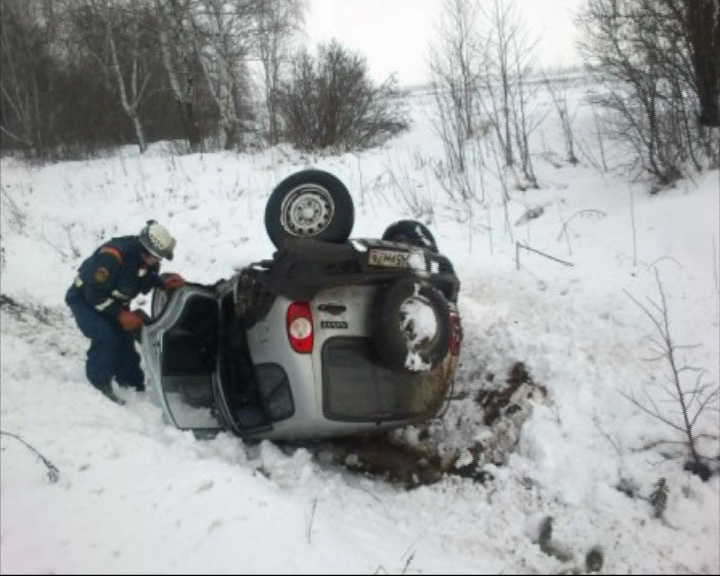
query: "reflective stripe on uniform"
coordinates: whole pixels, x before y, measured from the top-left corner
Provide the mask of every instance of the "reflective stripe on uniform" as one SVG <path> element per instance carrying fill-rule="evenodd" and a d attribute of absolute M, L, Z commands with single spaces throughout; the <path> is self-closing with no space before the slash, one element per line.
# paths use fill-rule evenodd
<path fill-rule="evenodd" d="M 147 274 L 148 270 L 145 268 L 140 268 L 138 271 L 138 277 L 143 277 Z"/>
<path fill-rule="evenodd" d="M 131 297 L 123 293 L 118 290 L 113 290 L 111 294 L 113 297 L 122 300 L 127 300 Z"/>
<path fill-rule="evenodd" d="M 112 298 L 107 298 L 106 300 L 95 306 L 95 309 L 99 311 L 103 311 L 104 310 L 113 304 L 116 301 Z"/>
<path fill-rule="evenodd" d="M 112 246 L 106 246 L 100 249 L 100 253 L 104 253 L 109 254 L 113 256 L 118 260 L 121 265 L 123 264 L 123 258 L 121 252 L 116 248 Z"/>

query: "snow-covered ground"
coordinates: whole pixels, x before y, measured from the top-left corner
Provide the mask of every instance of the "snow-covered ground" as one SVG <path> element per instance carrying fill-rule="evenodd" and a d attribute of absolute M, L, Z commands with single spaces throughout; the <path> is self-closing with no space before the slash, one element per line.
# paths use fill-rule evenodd
<path fill-rule="evenodd" d="M 684 434 L 637 407 L 641 404 L 683 427 L 678 402 L 671 397 L 670 364 L 656 353 L 659 332 L 639 302 L 657 319 L 663 298 L 679 365 L 703 369 L 699 382 L 717 391 L 720 299 L 718 285 L 719 173 L 712 170 L 655 195 L 622 175 L 598 172 L 589 160 L 599 158 L 591 110 L 584 102 L 586 87 L 577 83 L 570 93 L 582 162 L 574 166 L 563 161 L 562 134 L 546 93 L 539 96 L 538 108 L 548 112 L 532 139 L 540 190 L 516 191 L 511 177 L 506 215 L 495 161 L 486 153 L 484 168 L 473 175 L 475 201 L 464 205 L 436 176 L 443 149 L 432 129 L 432 105 L 428 95 L 411 96 L 412 130 L 381 148 L 338 156 L 305 156 L 281 146 L 258 154 L 215 153 L 178 156 L 159 144 L 142 157 L 129 148 L 103 159 L 38 166 L 11 159 L 1 160 L 2 219 L 0 423 L 0 573 L 552 573 L 587 572 L 587 552 L 602 556 L 601 574 L 719 573 L 720 489 L 717 473 L 706 482 L 684 470 Z M 62 301 L 79 263 L 105 238 L 138 232 L 149 217 L 164 223 L 179 240 L 171 269 L 196 282 L 212 283 L 251 261 L 268 258 L 274 250 L 264 230 L 264 205 L 275 184 L 304 166 L 328 170 L 341 178 L 353 194 L 356 210 L 354 237 L 379 236 L 394 219 L 416 218 L 430 225 L 441 251 L 452 259 L 462 284 L 459 301 L 465 334 L 457 383 L 447 410 L 423 432 L 414 427 L 397 431 L 395 438 L 411 444 L 432 443 L 441 454 L 457 459 L 455 468 L 475 467 L 474 478 L 450 473 L 438 482 L 409 489 L 323 461 L 306 448 L 246 442 L 227 433 L 205 441 L 166 426 L 150 395 L 121 390 L 126 406 L 112 404 L 84 380 L 86 342 Z M 513 366 L 523 362 L 532 395 L 521 412 L 486 426 L 480 396 L 503 388 Z M 719 466 L 717 397 L 694 423 L 701 453 Z M 667 488 L 667 504 L 659 518 L 649 498 L 662 478 Z M 53 483 L 43 462 L 20 438 L 42 453 L 60 472 Z M 696 384 L 698 371 L 680 371 L 687 391 Z"/>

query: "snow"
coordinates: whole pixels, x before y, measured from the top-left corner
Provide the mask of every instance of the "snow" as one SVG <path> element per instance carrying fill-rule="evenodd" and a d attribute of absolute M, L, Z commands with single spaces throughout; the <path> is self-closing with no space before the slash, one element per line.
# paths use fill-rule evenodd
<path fill-rule="evenodd" d="M 591 110 L 584 104 L 587 87 L 576 83 L 571 94 L 577 110 L 575 131 L 585 153 L 577 166 L 564 162 L 560 126 L 551 108 L 533 138 L 539 190 L 517 191 L 508 177 L 510 200 L 505 217 L 499 174 L 489 156 L 472 204 L 451 199 L 436 176 L 443 147 L 433 132 L 431 99 L 421 93 L 411 96 L 412 130 L 377 149 L 337 156 L 303 155 L 282 146 L 256 154 L 213 153 L 177 156 L 168 145 L 157 144 L 143 157 L 130 147 L 96 160 L 40 165 L 2 158 L 2 250 L 0 348 L 1 484 L 0 569 L 1 573 L 543 573 L 587 572 L 586 555 L 594 550 L 602 554 L 601 574 L 711 574 L 720 572 L 720 487 L 716 473 L 707 482 L 684 470 L 684 434 L 639 408 L 654 401 L 666 418 L 681 424 L 677 401 L 671 400 L 668 361 L 656 358 L 657 329 L 637 303 L 656 313 L 663 288 L 671 334 L 681 365 L 702 368 L 701 382 L 718 389 L 719 296 L 718 285 L 719 171 L 707 171 L 651 196 L 648 184 L 592 168 L 590 158 L 598 155 Z M 204 441 L 166 425 L 148 393 L 119 390 L 127 405 L 112 404 L 84 380 L 86 344 L 62 300 L 80 262 L 105 238 L 138 232 L 148 218 L 155 218 L 178 238 L 174 262 L 162 268 L 203 284 L 230 277 L 239 266 L 270 257 L 273 248 L 264 230 L 264 205 L 271 191 L 284 177 L 307 166 L 331 171 L 349 187 L 356 205 L 354 237 L 379 237 L 395 219 L 418 219 L 429 226 L 441 251 L 453 261 L 461 283 L 459 300 L 464 336 L 453 400 L 427 427 L 413 426 L 394 432 L 394 438 L 419 447 L 431 441 L 438 453 L 456 465 L 436 483 L 409 488 L 332 462 L 309 446 L 245 441 L 226 433 Z M 522 408 L 488 423 L 480 400 L 502 389 L 520 362 L 528 372 L 510 400 Z M 717 399 L 697 419 L 698 450 L 718 468 Z M 648 497 L 662 477 L 668 487 L 665 512 L 657 518 Z M 19 437 L 57 467 L 59 478 L 53 483 L 43 462 Z M 683 370 L 684 386 L 691 389 L 699 373 Z M 541 92 L 537 106 L 549 108 L 549 96 Z M 474 467 L 474 475 L 452 472 Z M 148 311 L 148 297 L 136 302 Z"/>
<path fill-rule="evenodd" d="M 424 360 L 419 350 L 434 338 L 438 331 L 439 326 L 435 311 L 431 302 L 424 295 L 420 294 L 420 286 L 416 284 L 414 288 L 414 293 L 403 302 L 400 307 L 401 320 L 400 325 L 403 332 L 407 334 L 409 348 L 405 363 L 406 368 L 413 371 L 427 370 L 431 368 L 430 362 Z"/>

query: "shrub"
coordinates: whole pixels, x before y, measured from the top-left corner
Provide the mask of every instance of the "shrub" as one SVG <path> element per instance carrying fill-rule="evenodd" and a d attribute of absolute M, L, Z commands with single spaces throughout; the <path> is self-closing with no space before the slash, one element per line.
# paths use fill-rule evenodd
<path fill-rule="evenodd" d="M 307 151 L 329 149 L 343 150 L 362 149 L 378 145 L 408 128 L 407 116 L 399 96 L 395 78 L 391 77 L 377 88 L 370 79 L 365 59 L 360 55 L 346 50 L 335 40 L 327 44 L 321 44 L 315 59 L 306 50 L 295 56 L 289 80 L 281 85 L 279 97 L 279 112 L 283 124 L 285 139 L 299 149 Z"/>

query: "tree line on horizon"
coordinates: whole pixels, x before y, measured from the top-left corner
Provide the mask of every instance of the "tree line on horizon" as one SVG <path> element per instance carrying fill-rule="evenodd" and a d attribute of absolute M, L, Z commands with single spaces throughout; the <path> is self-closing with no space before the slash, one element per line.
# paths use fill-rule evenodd
<path fill-rule="evenodd" d="M 0 0 L 0 150 L 46 161 L 90 156 L 105 148 L 135 143 L 143 152 L 152 141 L 175 141 L 181 151 L 244 150 L 286 142 L 301 150 L 352 150 L 376 146 L 408 127 L 408 117 L 394 76 L 377 86 L 370 78 L 365 58 L 334 40 L 310 50 L 303 35 L 308 0 Z M 720 125 L 720 2 L 716 0 L 584 0 L 575 18 L 582 35 L 580 47 L 586 67 L 604 84 L 591 103 L 598 108 L 598 132 L 627 148 L 627 170 L 648 173 L 662 188 L 683 175 L 688 165 L 698 170 L 718 164 L 717 130 Z M 466 200 L 479 188 L 471 173 L 492 156 L 495 170 L 510 169 L 516 172 L 515 187 L 537 187 L 529 144 L 540 121 L 534 106 L 538 69 L 535 40 L 527 33 L 515 0 L 442 0 L 442 12 L 429 48 L 429 71 L 435 107 L 434 126 L 445 147 L 444 179 L 450 192 Z M 566 95 L 546 79 L 564 134 L 568 162 L 578 161 Z"/>
<path fill-rule="evenodd" d="M 604 171 L 616 167 L 635 176 L 649 176 L 656 191 L 693 171 L 720 166 L 718 151 L 720 120 L 720 2 L 716 0 L 583 0 L 574 19 L 581 33 L 579 47 L 587 74 L 596 82 L 586 102 L 593 107 L 601 159 L 590 161 Z M 517 4 L 512 0 L 445 0 L 430 58 L 431 73 L 437 112 L 435 129 L 444 144 L 448 176 L 452 174 L 453 186 L 465 200 L 482 188 L 481 178 L 473 177 L 483 166 L 499 175 L 502 183 L 506 172 L 512 172 L 510 186 L 523 189 L 537 186 L 529 143 L 543 116 L 535 104 L 539 75 L 558 115 L 565 141 L 565 161 L 578 163 L 577 144 L 573 131 L 574 112 L 567 96 L 567 85 L 548 79 L 538 65 L 535 39 L 528 32 Z M 611 167 L 604 153 L 604 140 L 612 141 L 623 165 Z"/>
<path fill-rule="evenodd" d="M 305 0 L 0 0 L 2 15 L 0 38 L 0 143 L 3 153 L 18 152 L 29 158 L 60 159 L 91 155 L 99 149 L 136 143 L 143 153 L 151 142 L 170 140 L 182 142 L 187 151 L 244 149 L 287 141 L 301 149 L 332 147 L 340 149 L 372 146 L 407 126 L 402 111 L 392 104 L 398 88 L 393 77 L 378 86 L 370 80 L 366 60 L 335 41 L 319 45 L 314 55 L 301 41 L 307 4 Z"/>

